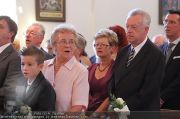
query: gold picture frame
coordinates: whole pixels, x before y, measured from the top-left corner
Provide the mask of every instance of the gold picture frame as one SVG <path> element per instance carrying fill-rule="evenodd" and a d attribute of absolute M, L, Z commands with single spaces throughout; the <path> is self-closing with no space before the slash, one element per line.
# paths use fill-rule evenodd
<path fill-rule="evenodd" d="M 159 0 L 159 24 L 162 25 L 163 24 L 163 20 L 164 20 L 166 13 L 167 15 L 168 10 L 173 10 L 171 9 L 178 10 L 180 9 L 180 0 Z"/>
<path fill-rule="evenodd" d="M 65 0 L 35 0 L 36 12 L 36 20 L 39 21 L 45 21 L 60 22 L 65 22 Z"/>

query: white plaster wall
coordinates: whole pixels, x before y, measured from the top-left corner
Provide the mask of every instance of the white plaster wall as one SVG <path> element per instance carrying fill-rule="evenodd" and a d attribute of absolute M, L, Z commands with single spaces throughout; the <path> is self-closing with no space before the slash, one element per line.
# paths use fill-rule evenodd
<path fill-rule="evenodd" d="M 129 11 L 134 8 L 141 8 L 148 12 L 151 16 L 152 20 L 151 27 L 149 34 L 150 39 L 155 34 L 163 33 L 163 27 L 158 24 L 158 0 L 66 0 L 66 22 L 69 23 L 73 24 L 76 28 L 78 32 L 82 33 L 86 38 L 88 42 L 88 46 L 87 46 L 86 50 L 90 56 L 94 54 L 93 52 L 92 43 L 94 34 L 101 28 L 105 28 L 111 25 L 119 24 L 120 25 L 124 27 L 125 27 L 125 22 L 126 16 Z M 27 26 L 34 22 L 36 22 L 35 17 L 35 0 L 17 0 L 17 8 L 18 20 L 19 30 L 17 38 L 21 39 L 21 43 L 24 47 L 24 39 L 22 34 L 26 30 Z M 45 26 L 46 30 L 45 40 L 46 40 L 50 37 L 52 29 L 61 22 L 39 22 L 41 23 Z M 18 9 L 20 7 L 22 7 L 23 12 L 21 14 Z M 42 46 L 45 46 L 45 42 L 43 42 Z"/>

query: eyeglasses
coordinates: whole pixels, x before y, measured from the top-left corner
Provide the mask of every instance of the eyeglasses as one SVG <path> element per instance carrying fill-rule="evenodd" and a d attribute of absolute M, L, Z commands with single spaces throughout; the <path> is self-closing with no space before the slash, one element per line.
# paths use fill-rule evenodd
<path fill-rule="evenodd" d="M 94 47 L 104 47 L 111 46 L 106 44 L 102 44 L 96 43 L 98 44 L 94 44 Z"/>
<path fill-rule="evenodd" d="M 28 35 L 33 36 L 42 36 L 44 34 L 40 33 L 30 32 L 26 32 L 22 33 L 26 36 Z"/>
<path fill-rule="evenodd" d="M 61 41 L 57 41 L 53 42 L 54 45 L 58 44 L 61 45 L 65 45 L 69 44 L 70 45 L 74 45 L 75 43 L 75 41 L 73 40 L 68 40 L 70 41 L 64 40 L 59 40 Z"/>

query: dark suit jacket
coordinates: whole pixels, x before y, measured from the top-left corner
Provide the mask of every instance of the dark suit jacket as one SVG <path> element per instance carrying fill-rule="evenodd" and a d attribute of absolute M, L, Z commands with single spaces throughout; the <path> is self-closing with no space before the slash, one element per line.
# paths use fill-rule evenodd
<path fill-rule="evenodd" d="M 55 56 L 53 56 L 49 54 L 42 48 L 39 49 L 43 52 L 43 53 L 45 57 L 45 60 L 48 60 L 53 58 Z"/>
<path fill-rule="evenodd" d="M 55 111 L 55 107 L 56 95 L 54 90 L 50 83 L 46 80 L 42 73 L 43 72 L 40 72 L 32 84 L 27 92 L 28 93 L 24 93 L 24 103 L 31 107 L 31 110 L 34 111 Z"/>
<path fill-rule="evenodd" d="M 180 110 L 180 42 L 179 42 L 173 51 L 166 65 L 165 70 L 165 74 L 161 88 L 161 97 L 164 102 L 165 102 L 162 107 L 162 108 L 173 109 Z M 161 48 L 165 55 L 167 50 L 168 44 L 164 44 Z"/>
<path fill-rule="evenodd" d="M 119 97 L 123 98 L 131 111 L 150 111 L 159 110 L 160 108 L 159 100 L 160 96 L 160 85 L 162 77 L 162 74 L 163 68 L 165 64 L 165 60 L 163 55 L 161 51 L 148 39 L 146 43 L 145 44 L 134 58 L 129 66 L 130 67 L 126 67 L 130 46 L 131 45 L 129 45 L 125 47 L 119 52 L 113 68 L 113 73 L 111 79 L 110 87 L 109 88 L 112 94 L 113 93 L 117 98 Z"/>
<path fill-rule="evenodd" d="M 6 98 L 8 100 L 9 97 L 11 100 L 15 100 L 16 96 L 16 87 L 19 85 L 23 85 L 20 83 L 22 83 L 24 79 L 22 74 L 21 71 L 21 67 L 19 54 L 17 53 L 15 49 L 13 49 L 12 45 L 10 45 L 1 53 L 0 54 L 0 100 L 3 98 Z M 0 106 L 6 102 L 0 101 Z"/>

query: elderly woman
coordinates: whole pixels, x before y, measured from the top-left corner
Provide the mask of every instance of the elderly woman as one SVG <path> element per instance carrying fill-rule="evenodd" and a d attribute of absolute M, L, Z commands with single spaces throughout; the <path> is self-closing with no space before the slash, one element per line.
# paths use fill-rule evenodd
<path fill-rule="evenodd" d="M 78 33 L 76 45 L 75 55 L 78 61 L 84 65 L 85 67 L 89 67 L 91 64 L 91 63 L 88 57 L 87 56 L 87 52 L 86 54 L 85 48 L 87 44 L 86 40 L 83 35 L 82 35 L 79 33 Z"/>
<path fill-rule="evenodd" d="M 86 68 L 79 62 L 78 62 L 73 54 L 75 47 L 75 43 L 77 39 L 77 34 L 73 26 L 72 26 L 68 24 L 60 24 L 53 32 L 51 38 L 52 45 L 55 53 L 55 58 L 48 60 L 44 63 L 44 66 L 42 71 L 47 79 L 50 81 L 54 88 L 56 93 L 56 111 L 61 112 L 79 112 L 86 109 L 88 104 L 89 85 L 88 82 L 88 72 Z"/>
<path fill-rule="evenodd" d="M 100 62 L 92 65 L 92 66 L 89 67 L 89 86 L 90 84 L 89 100 L 88 111 L 92 111 L 101 112 L 106 110 L 108 106 L 108 83 L 112 72 L 111 72 L 114 61 L 111 55 L 113 47 L 117 45 L 118 43 L 118 39 L 116 33 L 111 30 L 107 29 L 101 29 L 95 36 L 95 43 L 94 45 L 97 56 L 100 58 Z"/>

